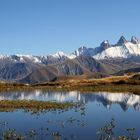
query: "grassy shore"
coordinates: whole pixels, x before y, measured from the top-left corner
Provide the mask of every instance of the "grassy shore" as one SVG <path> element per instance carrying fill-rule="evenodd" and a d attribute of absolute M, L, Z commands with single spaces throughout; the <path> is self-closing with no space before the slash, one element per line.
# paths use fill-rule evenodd
<path fill-rule="evenodd" d="M 76 106 L 79 103 L 67 102 L 63 103 L 53 102 L 45 101 L 29 100 L 4 100 L 0 101 L 0 111 L 9 112 L 9 111 L 13 111 L 19 109 L 27 110 L 29 111 L 36 112 L 46 110 L 54 110 L 58 109 L 62 110 L 71 108 Z"/>
<path fill-rule="evenodd" d="M 0 92 L 7 91 L 29 91 L 38 90 L 47 91 L 45 92 L 50 91 L 57 91 L 59 92 L 64 91 L 62 92 L 67 91 L 65 92 L 69 91 L 73 91 L 88 92 L 97 92 L 101 91 L 112 92 L 131 92 L 136 94 L 140 94 L 140 85 L 133 85 L 123 84 L 119 85 L 113 84 L 106 84 L 102 85 L 81 85 L 69 86 L 71 87 L 67 86 L 58 86 L 60 87 L 56 86 L 18 86 L 20 85 L 14 86 L 10 86 L 12 85 L 8 86 L 0 87 Z"/>
<path fill-rule="evenodd" d="M 50 82 L 38 84 L 32 84 L 28 85 L 24 84 L 2 83 L 0 85 L 0 91 L 10 90 L 14 91 L 21 90 L 32 90 L 37 89 L 49 91 L 70 91 L 77 90 L 82 92 L 95 91 L 99 91 L 118 92 L 132 92 L 138 94 L 140 94 L 140 76 L 135 75 L 132 75 L 128 76 L 114 76 L 106 78 L 97 79 L 93 79 L 73 80 L 74 79 L 60 81 L 54 82 Z"/>

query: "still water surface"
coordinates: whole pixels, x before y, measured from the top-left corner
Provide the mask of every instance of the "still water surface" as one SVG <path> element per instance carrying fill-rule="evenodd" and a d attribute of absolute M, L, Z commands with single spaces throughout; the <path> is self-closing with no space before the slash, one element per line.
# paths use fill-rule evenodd
<path fill-rule="evenodd" d="M 84 103 L 83 108 L 78 110 L 72 109 L 61 112 L 57 111 L 53 111 L 36 114 L 31 114 L 30 112 L 26 112 L 22 110 L 18 110 L 13 112 L 0 112 L 0 122 L 6 121 L 8 123 L 6 127 L 16 129 L 17 133 L 27 134 L 31 130 L 35 130 L 37 133 L 34 139 L 41 140 L 54 140 L 59 137 L 54 135 L 60 135 L 58 140 L 69 140 L 73 139 L 78 140 L 85 140 L 98 139 L 97 131 L 113 118 L 115 119 L 116 124 L 115 131 L 115 135 L 127 135 L 126 128 L 136 128 L 135 135 L 140 137 L 140 96 L 128 93 L 127 94 L 119 93 L 96 92 L 94 93 L 81 93 L 76 91 L 70 92 L 43 92 L 40 90 L 36 90 L 31 92 L 0 92 L 0 100 L 15 100 L 17 99 L 22 100 L 24 99 L 29 100 L 33 99 L 34 100 L 53 101 L 62 102 L 72 101 L 75 102 L 79 101 Z M 0 123 L 1 131 L 7 128 L 2 128 Z M 33 139 L 32 137 L 27 139 Z"/>

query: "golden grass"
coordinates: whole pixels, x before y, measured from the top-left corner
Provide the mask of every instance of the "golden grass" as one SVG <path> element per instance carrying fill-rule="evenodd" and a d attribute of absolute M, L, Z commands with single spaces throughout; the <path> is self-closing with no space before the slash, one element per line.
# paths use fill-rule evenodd
<path fill-rule="evenodd" d="M 63 110 L 64 109 L 70 108 L 76 106 L 76 103 L 69 102 L 63 103 L 53 102 L 45 101 L 29 100 L 4 100 L 0 101 L 0 111 L 13 111 L 17 109 L 22 109 L 32 111 L 40 111 L 44 110 L 59 109 Z"/>
<path fill-rule="evenodd" d="M 45 83 L 28 85 L 20 84 L 10 84 L 4 83 L 0 84 L 0 90 L 29 90 L 38 89 L 52 91 L 70 91 L 74 90 L 85 91 L 108 91 L 113 92 L 117 91 L 124 92 L 135 92 L 140 93 L 140 80 L 137 80 L 133 78 L 134 74 L 133 75 L 119 76 L 113 76 L 105 78 L 97 79 L 71 79 L 63 80 L 55 82 L 49 82 Z"/>

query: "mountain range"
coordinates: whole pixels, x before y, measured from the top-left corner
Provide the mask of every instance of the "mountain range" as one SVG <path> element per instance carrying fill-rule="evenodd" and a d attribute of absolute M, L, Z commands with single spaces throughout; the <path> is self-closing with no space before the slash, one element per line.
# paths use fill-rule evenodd
<path fill-rule="evenodd" d="M 124 36 L 121 36 L 117 43 L 113 45 L 107 40 L 102 42 L 99 47 L 92 48 L 88 48 L 84 46 L 79 48 L 70 54 L 66 54 L 60 51 L 53 55 L 40 56 L 24 55 L 0 55 L 0 80 L 6 82 L 26 83 L 30 84 L 48 82 L 52 82 L 64 78 L 72 77 L 74 78 L 78 77 L 87 78 L 97 78 L 104 77 L 116 74 L 123 74 L 128 71 L 129 72 L 136 72 L 134 71 L 140 72 L 140 43 L 138 39 L 133 35 L 130 41 L 126 40 Z"/>

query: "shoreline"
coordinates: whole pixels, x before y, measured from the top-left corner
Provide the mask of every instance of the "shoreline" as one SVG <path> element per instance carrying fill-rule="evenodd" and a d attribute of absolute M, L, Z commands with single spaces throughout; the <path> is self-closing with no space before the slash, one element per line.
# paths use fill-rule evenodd
<path fill-rule="evenodd" d="M 0 91 L 6 91 L 23 90 L 31 90 L 38 89 L 46 91 L 72 91 L 76 90 L 82 92 L 94 92 L 98 91 L 123 92 L 131 92 L 135 93 L 140 94 L 140 74 L 134 74 L 136 75 L 117 76 L 113 76 L 105 78 L 97 79 L 70 79 L 53 82 L 49 82 L 33 84 L 28 84 L 10 83 L 0 83 Z"/>
<path fill-rule="evenodd" d="M 106 84 L 102 85 L 102 84 L 100 85 L 79 85 L 69 86 L 71 87 L 67 86 L 54 86 L 56 85 L 50 86 L 46 85 L 40 86 L 42 85 L 37 86 L 31 85 L 28 86 L 22 85 L 23 86 L 19 85 L 14 85 L 14 86 L 12 85 L 0 86 L 0 92 L 5 91 L 27 91 L 40 90 L 45 91 L 60 92 L 62 91 L 67 92 L 71 91 L 88 92 L 104 92 L 102 91 L 107 92 L 131 92 L 135 94 L 140 94 L 140 85 L 121 84 L 120 85 L 112 84 Z"/>

